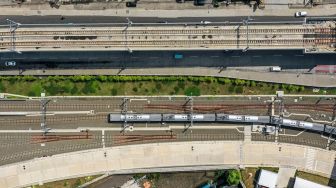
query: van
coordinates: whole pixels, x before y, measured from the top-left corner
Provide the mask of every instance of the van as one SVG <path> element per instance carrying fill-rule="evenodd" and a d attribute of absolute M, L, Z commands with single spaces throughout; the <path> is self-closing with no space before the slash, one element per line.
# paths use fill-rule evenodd
<path fill-rule="evenodd" d="M 301 12 L 297 12 L 295 13 L 295 17 L 306 17 L 307 16 L 307 12 L 303 11 Z"/>
<path fill-rule="evenodd" d="M 272 72 L 280 72 L 281 71 L 281 67 L 275 66 L 276 67 L 271 67 L 270 70 Z"/>

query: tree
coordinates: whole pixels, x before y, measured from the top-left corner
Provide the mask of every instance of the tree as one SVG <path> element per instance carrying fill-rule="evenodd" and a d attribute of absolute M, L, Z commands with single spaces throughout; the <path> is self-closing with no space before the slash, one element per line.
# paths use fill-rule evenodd
<path fill-rule="evenodd" d="M 227 182 L 230 185 L 238 185 L 241 179 L 241 175 L 239 171 L 234 169 L 235 170 L 230 170 L 228 171 Z"/>

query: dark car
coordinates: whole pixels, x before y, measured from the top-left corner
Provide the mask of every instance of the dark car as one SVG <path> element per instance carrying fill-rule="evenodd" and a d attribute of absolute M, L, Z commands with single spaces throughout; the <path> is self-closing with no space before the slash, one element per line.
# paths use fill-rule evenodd
<path fill-rule="evenodd" d="M 137 3 L 135 2 L 126 2 L 126 7 L 136 7 Z"/>
<path fill-rule="evenodd" d="M 204 6 L 206 1 L 207 0 L 194 0 L 194 5 L 197 6 Z"/>

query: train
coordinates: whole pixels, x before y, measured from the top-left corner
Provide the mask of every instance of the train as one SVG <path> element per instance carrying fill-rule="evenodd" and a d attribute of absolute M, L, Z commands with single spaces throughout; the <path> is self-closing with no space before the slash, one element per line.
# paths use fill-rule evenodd
<path fill-rule="evenodd" d="M 175 123 L 173 122 L 179 123 L 188 122 L 192 121 L 196 123 L 206 122 L 217 123 L 225 122 L 230 123 L 253 123 L 266 124 L 277 125 L 314 131 L 336 134 L 336 132 L 332 126 L 319 123 L 315 123 L 304 121 L 294 120 L 285 118 L 281 118 L 276 116 L 264 116 L 242 115 L 226 114 L 222 113 L 202 114 L 162 114 L 164 113 L 141 114 L 131 113 L 126 115 L 122 114 L 110 113 L 107 120 L 111 123 L 122 122 L 136 123 L 147 122 Z"/>

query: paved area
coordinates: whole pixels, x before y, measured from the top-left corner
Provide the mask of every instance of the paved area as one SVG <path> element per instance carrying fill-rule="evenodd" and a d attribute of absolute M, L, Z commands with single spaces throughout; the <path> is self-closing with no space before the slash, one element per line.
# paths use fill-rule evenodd
<path fill-rule="evenodd" d="M 181 168 L 185 166 L 202 166 L 209 166 L 224 165 L 233 166 L 242 164 L 246 166 L 273 166 L 286 165 L 295 167 L 299 169 L 316 173 L 327 176 L 330 175 L 335 176 L 336 174 L 331 174 L 334 168 L 335 152 L 300 146 L 289 144 L 259 143 L 245 143 L 234 141 L 211 141 L 207 142 L 188 142 L 136 145 L 90 150 L 59 155 L 27 161 L 0 167 L 0 186 L 9 188 L 33 184 L 78 176 L 108 172 L 113 173 L 135 169 L 142 169 L 146 168 L 148 172 L 152 168 L 176 167 Z M 313 162 L 312 168 L 306 165 L 307 161 Z M 318 153 L 320 155 L 309 156 L 311 151 Z"/>
<path fill-rule="evenodd" d="M 284 72 L 280 73 L 264 72 L 250 71 L 228 70 L 224 70 L 221 68 L 147 68 L 145 69 L 92 69 L 88 70 L 86 69 L 64 70 L 27 70 L 22 73 L 18 70 L 19 71 L 4 71 L 0 72 L 0 74 L 5 75 L 163 75 L 161 76 L 170 75 L 179 75 L 184 76 L 188 75 L 195 76 L 209 76 L 222 77 L 242 79 L 276 83 L 282 83 L 315 87 L 336 87 L 336 79 L 334 75 L 322 74 L 316 74 L 286 73 Z"/>
<path fill-rule="evenodd" d="M 148 17 L 193 17 L 224 16 L 228 15 L 237 16 L 253 16 L 258 15 L 263 16 L 270 15 L 285 16 L 294 15 L 295 11 L 300 11 L 304 8 L 308 8 L 310 16 L 335 15 L 335 5 L 331 4 L 323 5 L 309 9 L 309 7 L 301 7 L 303 6 L 289 8 L 289 5 L 276 5 L 266 0 L 265 2 L 266 6 L 264 10 L 255 9 L 246 5 L 242 6 L 222 6 L 216 9 L 208 4 L 202 8 L 202 7 L 193 6 L 191 2 L 183 4 L 172 3 L 172 1 L 166 4 L 161 2 L 160 6 L 156 3 L 149 4 L 148 2 L 140 3 L 137 8 L 126 8 L 124 3 L 117 3 L 111 6 L 104 4 L 99 5 L 95 4 L 85 5 L 81 4 L 75 5 L 63 5 L 57 9 L 56 8 L 52 8 L 48 5 L 43 5 L 27 6 L 23 5 L 19 8 L 15 7 L 15 8 L 2 7 L 0 13 L 3 15 L 89 15 L 96 16 L 94 15 L 122 16 L 129 17 L 133 16 Z M 175 10 L 171 9 L 182 9 L 185 11 Z"/>
<path fill-rule="evenodd" d="M 284 167 L 280 167 L 279 169 L 277 183 L 277 187 L 280 188 L 285 188 L 292 187 L 294 182 L 296 170 L 295 168 Z"/>

